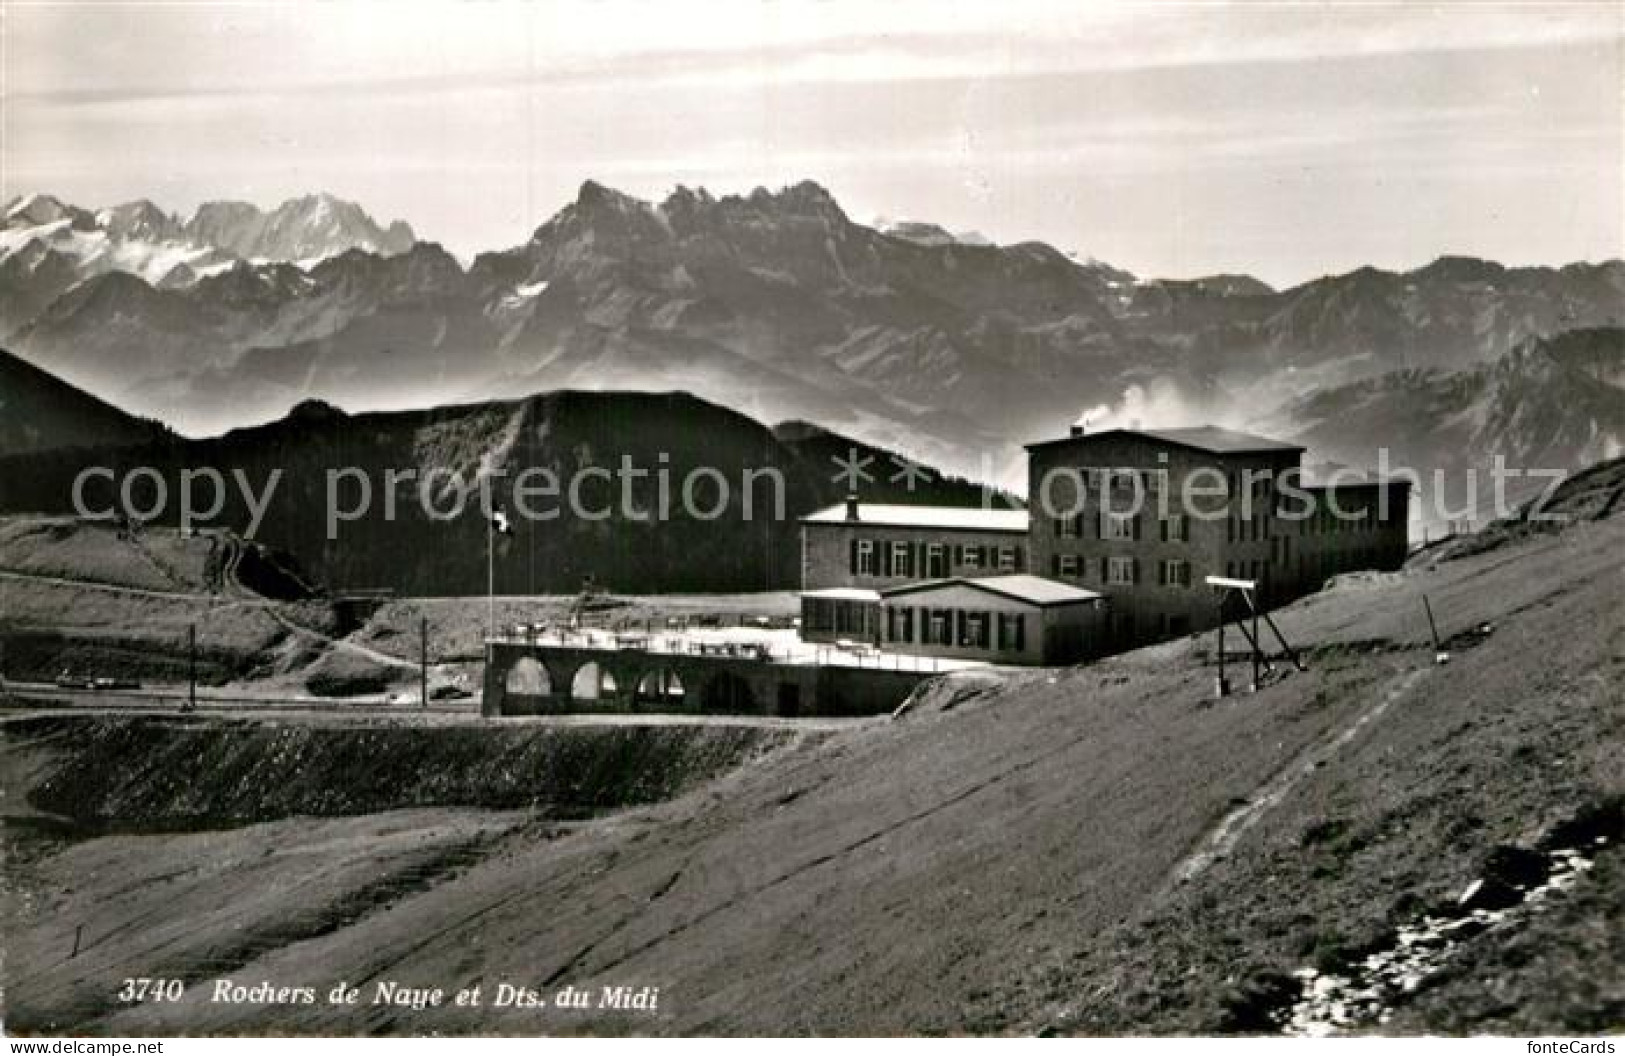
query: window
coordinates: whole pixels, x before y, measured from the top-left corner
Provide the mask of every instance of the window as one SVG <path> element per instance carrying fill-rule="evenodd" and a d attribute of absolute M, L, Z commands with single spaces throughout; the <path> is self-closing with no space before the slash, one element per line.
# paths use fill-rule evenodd
<path fill-rule="evenodd" d="M 1103 515 L 1102 537 L 1109 540 L 1130 540 L 1134 538 L 1134 521 L 1132 516 L 1108 513 Z"/>
<path fill-rule="evenodd" d="M 1057 573 L 1065 577 L 1076 578 L 1080 577 L 1082 573 L 1080 556 L 1076 554 L 1062 554 L 1058 559 Z"/>
<path fill-rule="evenodd" d="M 989 614 L 984 612 L 963 613 L 961 646 L 975 648 L 987 648 L 989 643 Z"/>
<path fill-rule="evenodd" d="M 807 599 L 805 606 L 805 621 L 807 630 L 818 632 L 828 632 L 835 630 L 835 607 L 832 602 L 822 599 Z"/>
<path fill-rule="evenodd" d="M 1017 571 L 1019 563 L 1018 553 L 1020 548 L 1010 546 L 999 547 L 998 556 L 998 566 L 1000 571 Z"/>
<path fill-rule="evenodd" d="M 913 608 L 905 608 L 887 609 L 887 639 L 896 642 L 913 642 Z"/>
<path fill-rule="evenodd" d="M 1075 516 L 1057 517 L 1055 521 L 1056 533 L 1059 538 L 1077 538 L 1080 534 L 1080 518 Z"/>
<path fill-rule="evenodd" d="M 840 634 L 867 636 L 870 632 L 867 606 L 860 602 L 836 601 L 834 605 L 835 609 L 835 631 Z"/>
<path fill-rule="evenodd" d="M 873 540 L 864 539 L 856 541 L 856 573 L 860 575 L 876 575 L 876 566 Z"/>
<path fill-rule="evenodd" d="M 927 566 L 926 573 L 928 577 L 939 578 L 947 576 L 947 565 L 945 547 L 941 544 L 930 544 L 927 548 Z"/>
<path fill-rule="evenodd" d="M 888 574 L 894 577 L 912 575 L 910 547 L 909 542 L 895 541 L 890 544 L 890 565 Z"/>
<path fill-rule="evenodd" d="M 1107 582 L 1112 585 L 1129 585 L 1134 583 L 1136 579 L 1136 559 L 1129 557 L 1112 557 L 1108 559 Z"/>
<path fill-rule="evenodd" d="M 961 557 L 961 567 L 974 570 L 980 568 L 983 563 L 983 548 L 979 546 L 969 546 L 964 548 Z"/>
<path fill-rule="evenodd" d="M 1160 520 L 1160 537 L 1162 541 L 1189 542 L 1189 527 L 1187 518 L 1181 514 L 1173 514 Z"/>
<path fill-rule="evenodd" d="M 1158 581 L 1160 585 L 1172 586 L 1189 587 L 1191 582 L 1191 567 L 1188 561 L 1181 559 L 1170 559 L 1159 562 Z"/>
<path fill-rule="evenodd" d="M 1002 650 L 1022 651 L 1025 647 L 1024 624 L 1024 614 L 999 614 L 999 638 L 998 647 Z"/>
<path fill-rule="evenodd" d="M 931 610 L 929 628 L 927 636 L 927 644 L 950 645 L 949 630 L 949 612 L 945 610 Z"/>

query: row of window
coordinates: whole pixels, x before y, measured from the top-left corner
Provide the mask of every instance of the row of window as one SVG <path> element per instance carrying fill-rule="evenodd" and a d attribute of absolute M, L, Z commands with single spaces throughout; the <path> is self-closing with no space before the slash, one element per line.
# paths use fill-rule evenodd
<path fill-rule="evenodd" d="M 854 575 L 872 576 L 941 578 L 962 573 L 987 571 L 1020 572 L 1023 566 L 1023 547 L 1016 545 L 968 545 L 854 538 L 850 541 L 849 572 Z"/>
<path fill-rule="evenodd" d="M 1085 559 L 1081 554 L 1052 554 L 1051 573 L 1055 579 L 1091 580 L 1098 571 L 1098 582 L 1110 586 L 1126 586 L 1141 583 L 1141 563 L 1139 558 L 1128 556 L 1103 556 L 1097 559 Z M 1182 559 L 1163 559 L 1156 562 L 1157 585 L 1187 587 L 1192 586 L 1192 568 L 1189 561 Z"/>
<path fill-rule="evenodd" d="M 1025 614 L 956 609 L 937 609 L 888 606 L 885 611 L 885 635 L 887 642 L 987 649 L 996 641 L 996 648 L 1005 651 L 1022 651 L 1025 647 Z"/>
<path fill-rule="evenodd" d="M 1263 540 L 1270 537 L 1270 529 L 1269 518 L 1259 512 L 1250 518 L 1229 518 L 1228 523 L 1227 538 L 1229 542 L 1246 542 Z"/>
<path fill-rule="evenodd" d="M 1226 561 L 1226 574 L 1227 578 L 1240 579 L 1246 579 L 1261 583 L 1268 579 L 1269 567 L 1269 562 L 1262 560 L 1249 560 L 1247 561 Z"/>
<path fill-rule="evenodd" d="M 872 607 L 860 602 L 815 598 L 807 598 L 803 604 L 804 631 L 832 633 L 861 638 L 870 635 L 869 616 Z"/>
<path fill-rule="evenodd" d="M 1140 519 L 1132 515 L 1101 511 L 1098 518 L 1082 513 L 1053 519 L 1054 534 L 1060 538 L 1082 538 L 1086 527 L 1094 528 L 1095 537 L 1107 540 L 1127 541 L 1141 539 Z M 1188 542 L 1190 538 L 1189 520 L 1184 514 L 1174 514 L 1158 519 L 1158 532 L 1160 541 Z"/>
<path fill-rule="evenodd" d="M 1229 542 L 1266 539 L 1272 534 L 1272 521 L 1297 522 L 1299 534 L 1321 534 L 1368 530 L 1392 523 L 1396 518 L 1391 514 L 1384 519 L 1375 508 L 1367 507 L 1342 516 L 1323 506 L 1307 518 L 1290 518 L 1281 514 L 1272 515 L 1266 506 L 1253 511 L 1250 517 L 1235 516 L 1227 518 Z M 1137 517 L 1132 514 L 1085 510 L 1065 517 L 1052 517 L 1052 531 L 1060 538 L 1082 538 L 1088 530 L 1100 539 L 1137 539 L 1141 537 Z M 1189 518 L 1181 513 L 1158 518 L 1161 541 L 1189 541 Z"/>
<path fill-rule="evenodd" d="M 1111 540 L 1139 540 L 1142 536 L 1139 516 L 1101 511 L 1082 511 L 1071 516 L 1050 518 L 1053 535 L 1062 539 L 1090 537 Z M 1375 529 L 1392 521 L 1381 519 L 1375 509 L 1365 508 L 1348 517 L 1340 517 L 1323 507 L 1312 516 L 1298 521 L 1298 534 L 1331 534 Z M 1227 517 L 1227 540 L 1232 543 L 1259 541 L 1273 538 L 1275 521 L 1291 522 L 1260 510 L 1247 517 Z M 1190 538 L 1189 518 L 1181 513 L 1158 518 L 1158 538 L 1165 542 L 1188 542 Z"/>
<path fill-rule="evenodd" d="M 1391 509 L 1387 517 L 1380 516 L 1378 509 L 1368 506 L 1357 511 L 1342 511 L 1347 516 L 1341 516 L 1323 505 L 1311 516 L 1299 522 L 1299 534 L 1339 534 L 1348 532 L 1369 530 L 1392 523 L 1396 520 Z"/>
<path fill-rule="evenodd" d="M 1144 492 L 1165 492 L 1169 490 L 1169 470 L 1165 468 L 1148 469 L 1088 467 L 1077 470 L 1089 493 L 1098 493 L 1108 489 L 1116 491 L 1139 489 Z M 1275 493 L 1276 486 L 1273 474 L 1269 471 L 1254 469 L 1245 471 L 1232 471 L 1224 475 L 1223 480 L 1230 496 L 1241 496 L 1246 489 L 1255 497 L 1266 498 Z M 1209 488 L 1220 482 L 1209 473 L 1207 479 L 1194 482 L 1204 488 Z"/>

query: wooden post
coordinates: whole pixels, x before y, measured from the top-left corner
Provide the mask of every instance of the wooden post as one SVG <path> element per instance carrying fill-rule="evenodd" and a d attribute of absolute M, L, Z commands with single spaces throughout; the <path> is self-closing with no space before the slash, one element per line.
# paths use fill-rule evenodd
<path fill-rule="evenodd" d="M 420 683 L 422 698 L 422 706 L 427 708 L 429 701 L 428 676 L 427 617 L 420 615 Z"/>
<path fill-rule="evenodd" d="M 189 625 L 188 642 L 188 673 L 189 677 L 188 698 L 186 710 L 190 711 L 196 708 L 197 658 L 197 625 L 193 622 Z"/>
<path fill-rule="evenodd" d="M 1423 594 L 1424 605 L 1429 625 L 1431 638 L 1435 649 L 1435 663 L 1441 665 L 1448 664 L 1451 655 L 1443 649 L 1428 596 Z"/>
<path fill-rule="evenodd" d="M 1228 597 L 1228 588 L 1221 588 L 1218 595 L 1218 624 L 1217 635 L 1218 669 L 1215 696 L 1221 698 L 1227 696 L 1229 691 L 1225 673 L 1225 643 L 1226 601 Z"/>
<path fill-rule="evenodd" d="M 1434 617 L 1428 596 L 1424 594 L 1423 597 L 1424 606 L 1430 630 L 1431 639 L 1436 653 L 1442 652 L 1442 649 Z"/>
<path fill-rule="evenodd" d="M 1251 603 L 1252 599 L 1248 598 L 1252 612 L 1252 635 L 1251 639 L 1252 651 L 1252 678 L 1251 691 L 1255 692 L 1259 689 L 1261 652 L 1260 644 L 1258 606 Z"/>

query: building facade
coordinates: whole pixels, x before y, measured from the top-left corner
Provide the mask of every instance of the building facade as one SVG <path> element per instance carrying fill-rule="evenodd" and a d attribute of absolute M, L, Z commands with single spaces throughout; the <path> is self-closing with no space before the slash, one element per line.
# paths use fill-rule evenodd
<path fill-rule="evenodd" d="M 804 640 L 873 648 L 911 655 L 998 663 L 1043 665 L 1071 663 L 1103 653 L 1107 646 L 1104 600 L 1101 594 L 1027 573 L 917 581 L 877 591 L 854 588 L 827 588 L 802 592 L 801 636 Z"/>
<path fill-rule="evenodd" d="M 1303 447 L 1218 427 L 1073 433 L 1065 438 L 1029 445 L 1030 542 L 1035 566 L 1052 577 L 1100 591 L 1109 601 L 1112 640 L 1122 648 L 1211 628 L 1218 620 L 1217 600 L 1204 579 L 1213 575 L 1254 581 L 1265 604 L 1275 607 L 1318 588 L 1331 575 L 1359 568 L 1397 568 L 1405 558 L 1408 488 L 1399 483 L 1306 484 L 1300 468 Z"/>
<path fill-rule="evenodd" d="M 1209 575 L 1253 581 L 1264 604 L 1274 607 L 1316 590 L 1331 576 L 1358 569 L 1390 570 L 1401 566 L 1407 553 L 1409 485 L 1365 479 L 1311 481 L 1302 473 L 1302 446 L 1212 426 L 1175 429 L 1117 429 L 1094 433 L 1076 429 L 1066 437 L 1029 445 L 1027 511 L 965 510 L 846 502 L 803 519 L 803 588 L 825 596 L 809 598 L 814 634 L 870 643 L 958 649 L 962 640 L 1005 662 L 1046 663 L 1116 651 L 1213 627 L 1219 616 L 1216 593 L 1204 582 Z M 964 635 L 958 622 L 933 641 L 922 641 L 918 613 L 903 633 L 895 623 L 907 597 L 922 591 L 951 591 L 956 601 L 967 601 L 971 582 L 999 578 L 1064 588 L 1090 599 L 1093 626 L 1082 645 L 1033 647 L 1024 636 L 1020 647 L 979 619 Z M 944 604 L 941 609 L 970 613 L 983 610 Z M 830 592 L 861 592 L 841 599 Z"/>
<path fill-rule="evenodd" d="M 878 590 L 920 580 L 1010 574 L 1028 571 L 1028 516 L 1025 510 L 1014 510 L 871 504 L 851 499 L 802 518 L 802 584 L 804 591 L 843 587 Z"/>

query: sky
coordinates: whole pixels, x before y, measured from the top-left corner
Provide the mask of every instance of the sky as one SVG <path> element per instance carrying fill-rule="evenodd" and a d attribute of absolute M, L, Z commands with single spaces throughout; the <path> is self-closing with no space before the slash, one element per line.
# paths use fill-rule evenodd
<path fill-rule="evenodd" d="M 786 0 L 601 0 L 528 4 L 0 3 L 0 197 L 44 191 L 88 207 L 145 197 L 184 215 L 205 199 L 242 198 L 265 206 L 319 189 L 357 200 L 382 221 L 399 218 L 461 255 L 519 244 L 590 179 L 654 200 L 681 184 L 729 194 L 813 179 L 829 188 L 854 220 L 919 219 L 1009 242 L 1036 239 L 1152 277 L 1246 272 L 1282 286 L 1365 265 L 1410 269 L 1446 253 L 1483 256 L 1518 265 L 1625 257 L 1625 3 L 1139 3 Z"/>

